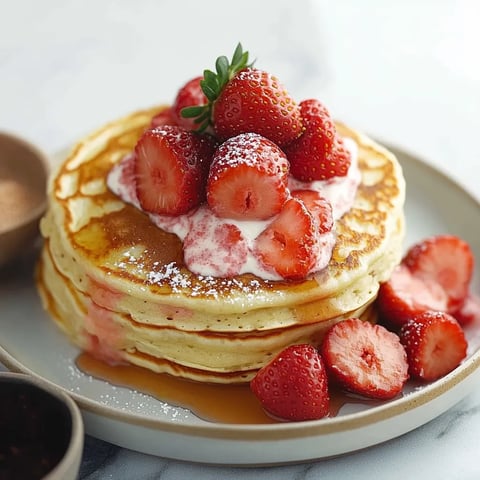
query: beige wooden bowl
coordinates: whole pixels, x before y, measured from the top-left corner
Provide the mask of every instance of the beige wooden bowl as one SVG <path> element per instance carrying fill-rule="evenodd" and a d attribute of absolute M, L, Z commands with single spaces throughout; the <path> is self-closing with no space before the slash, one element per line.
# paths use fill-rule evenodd
<path fill-rule="evenodd" d="M 46 207 L 46 187 L 49 168 L 46 156 L 38 149 L 26 141 L 9 133 L 0 132 L 0 267 L 16 258 L 27 250 L 38 235 L 38 226 L 39 220 Z"/>

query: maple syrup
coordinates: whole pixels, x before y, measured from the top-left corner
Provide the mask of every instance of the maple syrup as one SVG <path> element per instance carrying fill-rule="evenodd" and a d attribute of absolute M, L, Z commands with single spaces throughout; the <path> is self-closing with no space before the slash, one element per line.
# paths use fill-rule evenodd
<path fill-rule="evenodd" d="M 141 367 L 130 365 L 110 365 L 98 359 L 87 353 L 81 353 L 76 360 L 78 368 L 85 373 L 114 385 L 130 388 L 152 396 L 171 405 L 188 409 L 198 417 L 211 422 L 239 424 L 271 424 L 281 422 L 267 414 L 263 409 L 259 401 L 251 391 L 248 384 L 222 384 L 204 383 L 183 379 L 166 374 L 156 373 Z M 368 400 L 352 397 L 334 389 L 330 389 L 330 417 L 336 416 L 341 408 L 348 403 L 372 403 Z"/>

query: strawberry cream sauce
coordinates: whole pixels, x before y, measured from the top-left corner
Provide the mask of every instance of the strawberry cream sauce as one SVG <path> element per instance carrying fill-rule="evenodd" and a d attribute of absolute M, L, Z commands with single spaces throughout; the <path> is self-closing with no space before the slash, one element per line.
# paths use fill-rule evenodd
<path fill-rule="evenodd" d="M 277 273 L 264 267 L 254 254 L 254 241 L 272 220 L 236 220 L 217 217 L 207 205 L 204 204 L 183 215 L 173 216 L 149 214 L 151 221 L 161 229 L 177 235 L 183 243 L 185 264 L 192 272 L 198 275 L 221 277 L 227 277 L 247 273 L 251 273 L 266 280 L 283 280 Z M 303 182 L 290 177 L 288 183 L 289 190 L 306 189 L 319 191 L 331 204 L 335 221 L 349 211 L 353 203 L 361 177 L 357 160 L 357 144 L 352 140 L 345 137 L 344 142 L 351 154 L 351 164 L 347 175 L 343 177 L 334 177 L 326 181 Z M 108 175 L 107 184 L 111 191 L 120 197 L 123 201 L 141 209 L 136 192 L 134 174 L 134 157 L 131 153 L 114 166 Z M 335 242 L 335 230 L 317 236 L 316 247 L 316 260 L 309 273 L 320 271 L 328 265 Z"/>

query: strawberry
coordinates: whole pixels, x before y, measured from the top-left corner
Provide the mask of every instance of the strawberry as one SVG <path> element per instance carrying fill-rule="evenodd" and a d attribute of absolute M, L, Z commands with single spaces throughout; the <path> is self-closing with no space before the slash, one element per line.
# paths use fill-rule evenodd
<path fill-rule="evenodd" d="M 275 77 L 264 71 L 252 68 L 248 64 L 248 52 L 244 52 L 239 43 L 230 62 L 223 56 L 218 58 L 216 62 L 216 72 L 206 70 L 201 85 L 204 93 L 208 100 L 208 105 L 188 108 L 182 111 L 183 117 L 194 118 L 201 131 L 213 124 L 214 131 L 221 141 L 243 133 L 254 132 L 266 137 L 280 146 L 286 145 L 301 134 L 302 126 L 299 107 Z"/>
<path fill-rule="evenodd" d="M 279 147 L 269 140 L 255 133 L 247 133 L 231 138 L 218 147 L 213 158 L 207 182 L 207 201 L 214 213 L 220 217 L 242 220 L 256 219 L 260 220 L 267 219 L 278 213 L 287 199 L 289 192 L 287 187 L 288 167 L 288 162 L 284 154 Z"/>
<path fill-rule="evenodd" d="M 403 261 L 416 278 L 428 281 L 435 281 L 444 289 L 448 297 L 447 311 L 452 312 L 457 310 L 463 303 L 468 294 L 469 286 L 472 277 L 474 260 L 472 252 L 467 242 L 453 235 L 439 235 L 428 238 L 413 246 L 409 249 Z"/>
<path fill-rule="evenodd" d="M 135 146 L 135 173 L 137 197 L 143 210 L 153 213 L 168 215 L 179 215 L 185 213 L 202 202 L 205 196 L 205 179 L 214 147 L 213 139 L 190 132 L 180 127 L 169 125 L 145 131 Z"/>
<path fill-rule="evenodd" d="M 316 243 L 315 222 L 303 203 L 298 199 L 290 198 L 284 205 L 281 211 L 265 229 L 259 234 L 254 243 L 254 253 L 264 267 L 275 272 L 285 279 L 301 279 L 305 277 L 314 264 L 315 258 L 313 250 Z"/>
<path fill-rule="evenodd" d="M 404 264 L 400 264 L 393 271 L 388 281 L 380 285 L 377 300 L 378 311 L 381 318 L 390 327 L 395 328 L 399 328 L 412 317 L 427 310 L 446 310 L 447 306 L 448 298 L 445 292 L 436 282 L 429 279 L 422 280 L 413 275 L 410 271 Z"/>
<path fill-rule="evenodd" d="M 324 180 L 336 176 L 346 176 L 351 160 L 350 154 L 343 145 L 343 141 L 338 135 L 333 121 L 328 111 L 322 103 L 315 99 L 303 100 L 299 105 L 304 129 L 303 134 L 288 145 L 284 149 L 291 166 L 291 172 L 294 177 L 302 181 L 307 182 L 318 180 Z"/>
<path fill-rule="evenodd" d="M 320 193 L 314 190 L 307 190 L 296 190 L 291 192 L 292 196 L 301 200 L 305 205 L 307 209 L 317 223 L 319 233 L 325 233 L 331 231 L 333 227 L 333 216 L 332 207 L 329 201 L 323 197 Z"/>
<path fill-rule="evenodd" d="M 466 356 L 467 344 L 463 330 L 456 320 L 448 312 L 426 311 L 414 317 L 402 326 L 399 334 L 406 351 L 409 365 L 409 372 L 412 378 L 420 379 L 426 381 L 433 381 L 447 374 L 457 367 Z"/>
<path fill-rule="evenodd" d="M 302 131 L 302 125 L 299 108 L 276 77 L 267 72 L 252 68 L 248 68 L 235 75 L 225 87 L 215 102 L 213 112 L 213 121 L 214 129 L 218 137 L 226 138 L 246 132 L 255 132 L 268 138 L 280 146 L 286 145 L 299 136 Z"/>
<path fill-rule="evenodd" d="M 189 107 L 206 105 L 209 102 L 201 87 L 202 76 L 198 76 L 190 80 L 182 87 L 178 91 L 172 107 L 172 116 L 177 124 L 189 130 L 195 130 L 198 126 L 192 118 L 186 118 L 181 115 L 181 111 L 185 108 Z"/>
<path fill-rule="evenodd" d="M 323 418 L 329 414 L 329 399 L 327 375 L 321 358 L 318 352 L 313 346 L 306 344 L 289 346 L 281 352 L 268 364 L 259 371 L 250 383 L 251 389 L 260 401 L 266 411 L 277 418 L 294 421 L 310 420 Z"/>
<path fill-rule="evenodd" d="M 469 293 L 466 298 L 464 302 L 459 309 L 451 313 L 452 315 L 462 327 L 480 321 L 480 298 L 476 295 L 472 293 Z"/>
<path fill-rule="evenodd" d="M 166 125 L 177 125 L 177 123 L 173 116 L 173 112 L 171 107 L 167 107 L 158 113 L 152 118 L 151 122 L 150 127 L 153 128 Z"/>
<path fill-rule="evenodd" d="M 385 399 L 392 398 L 400 393 L 408 377 L 408 365 L 405 351 L 397 335 L 389 331 L 381 325 L 375 325 L 356 318 L 350 318 L 335 324 L 327 331 L 321 346 L 321 354 L 330 377 L 348 391 L 370 398 Z"/>

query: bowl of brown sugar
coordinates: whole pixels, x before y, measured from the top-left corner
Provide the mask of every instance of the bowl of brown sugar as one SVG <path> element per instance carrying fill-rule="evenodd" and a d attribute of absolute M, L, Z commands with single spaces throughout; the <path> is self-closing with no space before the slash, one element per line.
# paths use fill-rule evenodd
<path fill-rule="evenodd" d="M 46 207 L 46 190 L 49 167 L 47 158 L 41 151 L 27 141 L 8 133 L 0 132 L 0 267 L 12 261 L 31 247 L 32 243 L 38 235 L 38 226 L 39 220 Z"/>

